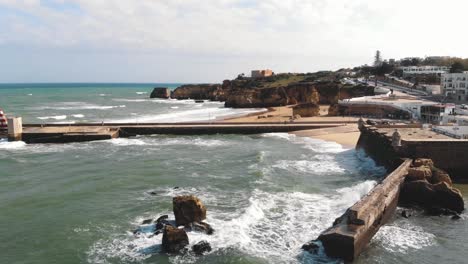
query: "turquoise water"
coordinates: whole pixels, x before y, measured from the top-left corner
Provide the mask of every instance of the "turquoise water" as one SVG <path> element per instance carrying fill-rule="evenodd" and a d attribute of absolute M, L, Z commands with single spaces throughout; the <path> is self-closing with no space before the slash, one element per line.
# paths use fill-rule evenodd
<path fill-rule="evenodd" d="M 224 108 L 224 102 L 211 102 L 197 103 L 193 100 L 174 100 L 150 99 L 149 95 L 154 87 L 167 87 L 174 89 L 181 84 L 0 84 L 0 106 L 7 115 L 23 116 L 23 123 L 72 123 L 95 122 L 176 122 L 214 120 L 258 111 L 262 109 L 234 109 Z"/>
<path fill-rule="evenodd" d="M 0 263 L 271 263 L 340 263 L 323 255 L 313 256 L 300 250 L 301 245 L 315 238 L 351 205 L 367 192 L 385 175 L 385 171 L 362 153 L 346 149 L 335 143 L 281 133 L 254 135 L 173 136 L 161 135 L 83 143 L 26 145 L 21 142 L 0 142 Z M 397 216 L 377 233 L 367 249 L 355 263 L 464 263 L 467 258 L 468 224 L 466 213 L 460 221 L 453 221 L 446 217 L 426 217 L 418 214 L 407 220 Z M 30 110 L 23 107 L 61 106 L 65 102 L 79 102 L 96 106 L 113 106 L 116 99 L 145 100 L 128 104 L 124 108 L 139 109 L 138 103 L 146 104 L 137 115 L 151 117 L 155 107 L 159 116 L 173 114 L 171 106 L 188 107 L 182 111 L 193 111 L 195 107 L 219 109 L 217 103 L 207 103 L 201 106 L 189 101 L 177 102 L 154 102 L 135 92 L 144 92 L 143 87 L 132 87 L 122 88 L 101 87 L 99 91 L 79 88 L 33 88 L 27 91 L 21 89 L 0 89 L 2 107 L 14 113 L 27 114 L 30 122 L 46 115 L 45 110 L 57 115 L 67 115 L 66 121 L 74 120 L 70 116 L 80 110 L 91 121 L 104 116 L 110 119 L 123 119 L 121 108 L 97 109 L 64 109 Z M 211 243 L 214 251 L 204 256 L 184 255 L 168 256 L 160 252 L 161 235 L 152 237 L 147 234 L 134 235 L 131 231 L 140 226 L 142 220 L 172 213 L 172 196 L 191 193 L 201 198 L 208 208 L 207 220 L 216 230 L 213 236 L 189 233 L 190 245 L 204 239 Z M 42 100 L 32 100 L 28 94 L 41 96 Z M 5 94 L 17 101 L 5 100 Z M 185 112 L 190 118 L 194 118 L 193 112 Z M 188 117 L 176 112 L 182 119 Z M 102 93 L 110 96 L 97 96 Z"/>

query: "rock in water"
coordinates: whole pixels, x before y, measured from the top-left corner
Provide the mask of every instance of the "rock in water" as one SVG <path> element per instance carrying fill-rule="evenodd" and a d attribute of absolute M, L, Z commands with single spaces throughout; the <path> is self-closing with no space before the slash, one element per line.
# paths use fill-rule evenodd
<path fill-rule="evenodd" d="M 167 225 L 166 225 L 164 229 L 164 231 L 162 241 L 162 247 L 165 253 L 177 253 L 182 249 L 186 247 L 189 243 L 188 237 L 186 231 L 182 229 L 180 229 Z"/>
<path fill-rule="evenodd" d="M 431 168 L 430 168 L 427 166 L 421 166 L 419 167 L 409 168 L 407 178 L 405 178 L 409 181 L 427 180 L 431 179 L 432 175 L 432 173 Z"/>
<path fill-rule="evenodd" d="M 153 220 L 154 219 L 146 219 L 142 221 L 142 225 L 151 224 Z"/>
<path fill-rule="evenodd" d="M 192 231 L 206 233 L 206 234 L 211 235 L 214 233 L 214 229 L 207 223 L 203 222 L 197 223 L 199 222 L 196 222 L 189 224 L 188 228 Z"/>
<path fill-rule="evenodd" d="M 320 246 L 319 246 L 318 242 L 314 241 L 311 241 L 311 242 L 304 244 L 302 247 L 303 250 L 307 251 L 312 254 L 317 254 L 319 251 Z"/>
<path fill-rule="evenodd" d="M 161 98 L 166 99 L 170 98 L 171 94 L 171 92 L 169 88 L 163 87 L 155 87 L 150 95 L 150 98 Z"/>
<path fill-rule="evenodd" d="M 412 212 L 408 210 L 403 210 L 401 214 L 402 216 L 402 217 L 406 218 L 410 218 L 412 216 Z"/>
<path fill-rule="evenodd" d="M 212 249 L 210 244 L 206 241 L 201 241 L 196 244 L 192 246 L 192 249 L 195 254 L 200 255 L 201 255 L 206 252 L 210 252 Z"/>
<path fill-rule="evenodd" d="M 173 209 L 177 226 L 181 226 L 181 225 L 185 226 L 191 223 L 196 222 L 202 222 L 202 220 L 206 219 L 206 208 L 203 204 L 197 197 L 191 195 L 189 196 L 178 196 L 173 198 Z"/>

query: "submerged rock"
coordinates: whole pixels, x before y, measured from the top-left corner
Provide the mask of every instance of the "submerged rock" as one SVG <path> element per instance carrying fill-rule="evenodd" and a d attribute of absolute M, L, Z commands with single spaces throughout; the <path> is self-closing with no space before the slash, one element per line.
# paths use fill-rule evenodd
<path fill-rule="evenodd" d="M 210 252 L 212 249 L 210 243 L 206 241 L 201 241 L 196 244 L 192 246 L 192 249 L 195 254 L 200 255 L 201 255 L 206 252 Z"/>
<path fill-rule="evenodd" d="M 179 229 L 175 227 L 169 226 L 171 225 L 166 225 L 164 229 L 162 241 L 162 247 L 165 253 L 177 253 L 184 248 L 189 244 L 189 240 L 186 231 L 183 229 Z"/>
<path fill-rule="evenodd" d="M 403 210 L 401 214 L 402 216 L 402 217 L 406 218 L 410 218 L 412 215 L 412 211 L 408 210 Z"/>
<path fill-rule="evenodd" d="M 202 220 L 206 219 L 206 208 L 203 204 L 200 199 L 192 195 L 187 196 L 178 196 L 173 198 L 173 209 L 177 226 L 181 226 L 181 225 L 185 226 L 191 223 L 196 222 L 202 222 Z"/>

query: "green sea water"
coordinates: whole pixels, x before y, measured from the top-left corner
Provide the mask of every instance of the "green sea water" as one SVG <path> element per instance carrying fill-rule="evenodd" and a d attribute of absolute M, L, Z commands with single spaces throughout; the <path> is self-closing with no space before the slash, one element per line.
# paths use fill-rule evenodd
<path fill-rule="evenodd" d="M 322 254 L 312 255 L 301 251 L 302 244 L 314 239 L 351 205 L 370 190 L 387 173 L 361 152 L 344 148 L 334 143 L 280 133 L 245 136 L 240 135 L 182 136 L 158 135 L 84 143 L 27 145 L 21 142 L 0 142 L 0 263 L 341 263 Z M 50 88 L 0 88 L 0 104 L 6 111 L 27 116 L 25 120 L 40 122 L 38 117 L 66 115 L 66 120 L 49 119 L 54 122 L 81 121 L 72 114 L 82 114 L 92 122 L 100 118 L 124 120 L 122 109 L 132 108 L 138 117 L 159 118 L 175 114 L 180 118 L 195 119 L 194 110 L 224 111 L 218 103 L 205 103 L 200 106 L 190 101 L 154 102 L 146 98 L 148 94 L 136 94 L 151 90 L 152 84 L 146 87 Z M 380 230 L 356 263 L 467 263 L 468 219 L 465 213 L 458 222 L 446 217 L 428 217 L 417 213 L 408 219 L 395 215 L 391 222 Z M 167 255 L 160 252 L 161 235 L 152 237 L 147 234 L 134 235 L 131 231 L 142 226 L 142 220 L 168 214 L 172 217 L 172 197 L 184 194 L 197 195 L 207 206 L 207 221 L 216 229 L 213 236 L 189 232 L 190 245 L 206 239 L 214 250 L 203 256 L 187 255 Z M 121 105 L 114 99 L 143 100 L 126 102 L 124 107 L 101 109 L 83 109 L 83 105 L 102 106 Z M 79 102 L 80 109 L 70 109 L 70 102 Z"/>

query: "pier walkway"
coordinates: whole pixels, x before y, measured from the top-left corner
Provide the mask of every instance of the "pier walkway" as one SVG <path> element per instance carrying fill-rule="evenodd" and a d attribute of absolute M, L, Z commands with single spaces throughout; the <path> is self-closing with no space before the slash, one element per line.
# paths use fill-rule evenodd
<path fill-rule="evenodd" d="M 127 137 L 139 135 L 165 134 L 182 135 L 224 134 L 254 134 L 280 132 L 287 132 L 335 127 L 346 126 L 348 122 L 339 123 L 335 122 L 282 122 L 260 123 L 229 123 L 214 122 L 210 123 L 164 123 L 142 124 L 131 123 L 123 124 L 114 123 L 98 124 L 94 123 L 82 124 L 24 124 L 21 139 L 27 143 L 59 143 L 78 142 L 110 139 L 120 137 Z"/>

